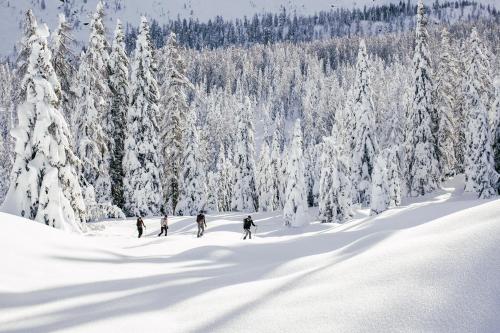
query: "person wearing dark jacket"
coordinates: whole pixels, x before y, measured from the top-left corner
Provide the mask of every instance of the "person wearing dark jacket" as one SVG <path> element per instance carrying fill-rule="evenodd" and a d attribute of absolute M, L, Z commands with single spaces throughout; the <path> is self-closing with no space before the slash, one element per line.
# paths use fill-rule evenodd
<path fill-rule="evenodd" d="M 196 222 L 197 222 L 198 227 L 198 231 L 197 236 L 198 238 L 203 236 L 205 229 L 206 225 L 207 226 L 205 218 L 205 215 L 201 211 L 197 216 Z"/>
<path fill-rule="evenodd" d="M 142 238 L 141 237 L 143 233 L 143 229 L 147 228 L 146 227 L 142 218 L 143 217 L 138 217 L 136 225 L 137 225 L 138 234 L 138 238 Z"/>
<path fill-rule="evenodd" d="M 252 226 L 256 227 L 251 217 L 252 216 L 249 216 L 243 220 L 243 226 L 245 233 L 244 239 L 245 241 L 248 235 L 250 240 L 251 238 L 251 228 Z"/>

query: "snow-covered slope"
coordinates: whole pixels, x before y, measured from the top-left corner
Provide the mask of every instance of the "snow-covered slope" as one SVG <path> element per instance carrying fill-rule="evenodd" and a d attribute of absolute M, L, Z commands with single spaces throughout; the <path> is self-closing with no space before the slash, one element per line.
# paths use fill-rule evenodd
<path fill-rule="evenodd" d="M 257 239 L 244 241 L 240 239 L 242 214 L 224 214 L 208 217 L 208 232 L 202 239 L 196 239 L 193 218 L 173 218 L 167 238 L 157 238 L 159 220 L 147 220 L 146 238 L 135 239 L 135 221 L 111 221 L 95 224 L 95 231 L 86 236 L 68 234 L 6 214 L 0 214 L 0 332 L 151 332 L 156 331 L 181 332 L 498 332 L 500 328 L 500 255 L 500 200 L 475 200 L 461 193 L 462 179 L 457 178 L 440 191 L 423 199 L 415 200 L 375 217 L 365 217 L 366 211 L 360 210 L 357 219 L 344 225 L 327 225 L 314 223 L 303 229 L 282 229 L 280 216 L 276 214 L 255 214 L 258 227 Z"/>
<path fill-rule="evenodd" d="M 130 0 L 107 0 L 106 5 L 106 25 L 110 39 L 117 19 L 123 22 L 138 26 L 141 14 L 157 20 L 160 24 L 179 18 L 195 18 L 205 22 L 218 16 L 229 20 L 237 18 L 250 17 L 257 13 L 278 13 L 283 6 L 290 13 L 295 13 L 299 15 L 311 15 L 320 11 L 326 11 L 338 8 L 363 8 L 363 6 L 380 5 L 400 2 L 395 0 L 359 0 L 355 1 L 345 0 L 328 1 L 324 0 L 173 0 L 166 1 L 154 0 L 134 1 Z M 21 36 L 23 16 L 27 9 L 31 8 L 40 22 L 47 23 L 50 28 L 54 29 L 57 23 L 58 14 L 64 11 L 70 23 L 74 25 L 74 33 L 79 49 L 88 40 L 89 26 L 84 24 L 89 22 L 98 0 L 0 0 L 0 57 L 13 55 L 14 46 Z M 451 18 L 456 20 L 458 16 L 467 17 L 471 12 L 472 8 L 468 7 L 464 11 L 458 10 L 453 13 L 446 13 Z M 498 5 L 498 0 L 475 0 L 479 3 L 493 5 Z M 425 0 L 426 5 L 431 5 L 435 0 Z"/>

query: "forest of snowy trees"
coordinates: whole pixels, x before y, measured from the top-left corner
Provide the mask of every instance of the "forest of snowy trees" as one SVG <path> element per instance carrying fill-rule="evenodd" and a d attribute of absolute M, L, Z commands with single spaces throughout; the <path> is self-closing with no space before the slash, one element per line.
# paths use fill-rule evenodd
<path fill-rule="evenodd" d="M 210 212 L 235 211 L 282 211 L 285 226 L 300 226 L 317 217 L 323 222 L 345 222 L 351 218 L 353 205 L 369 207 L 373 215 L 400 204 L 403 197 L 422 196 L 439 188 L 442 181 L 463 172 L 467 191 L 488 199 L 500 192 L 500 26 L 494 18 L 429 26 L 426 9 L 420 0 L 416 9 L 414 30 L 395 30 L 375 36 L 348 35 L 313 41 L 257 41 L 253 45 L 220 47 L 211 49 L 184 48 L 173 32 L 158 46 L 148 20 L 143 16 L 133 38 L 135 47 L 126 50 L 127 37 L 121 22 L 117 21 L 112 40 L 108 40 L 104 24 L 105 6 L 100 1 L 91 20 L 88 44 L 79 55 L 72 45 L 71 28 L 62 14 L 52 34 L 29 10 L 25 15 L 24 30 L 15 64 L 0 64 L 0 194 L 1 210 L 66 230 L 85 231 L 85 222 L 125 216 L 154 216 L 164 213 L 191 216 L 202 210 Z"/>

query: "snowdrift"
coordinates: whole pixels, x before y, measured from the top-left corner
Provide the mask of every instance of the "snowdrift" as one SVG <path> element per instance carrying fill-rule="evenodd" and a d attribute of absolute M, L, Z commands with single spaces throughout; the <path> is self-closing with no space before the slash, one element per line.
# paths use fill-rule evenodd
<path fill-rule="evenodd" d="M 204 238 L 196 239 L 193 217 L 172 218 L 168 237 L 155 237 L 159 230 L 159 219 L 146 220 L 146 238 L 136 239 L 134 220 L 101 222 L 106 228 L 85 236 L 72 235 L 6 214 L 0 214 L 0 266 L 0 332 L 148 332 L 157 331 L 180 332 L 414 332 L 500 332 L 500 255 L 500 200 L 475 200 L 459 192 L 460 182 L 453 182 L 435 194 L 412 201 L 374 217 L 367 217 L 367 211 L 360 210 L 355 220 L 343 225 L 327 225 L 314 222 L 302 229 L 283 229 L 281 216 L 277 213 L 253 215 L 258 227 L 257 239 L 241 241 L 241 220 L 245 214 L 223 214 L 207 217 L 208 229 Z"/>

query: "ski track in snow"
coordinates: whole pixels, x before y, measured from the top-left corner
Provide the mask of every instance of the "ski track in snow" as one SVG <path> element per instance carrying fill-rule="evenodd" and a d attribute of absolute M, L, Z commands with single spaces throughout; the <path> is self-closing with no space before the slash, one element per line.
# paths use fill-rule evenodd
<path fill-rule="evenodd" d="M 462 191 L 463 179 L 458 177 L 444 185 L 442 190 L 422 198 L 407 200 L 402 206 L 369 218 L 367 210 L 358 210 L 355 220 L 342 225 L 321 224 L 316 222 L 300 229 L 283 229 L 280 213 L 252 214 L 258 226 L 257 239 L 241 241 L 243 213 L 224 213 L 207 216 L 208 228 L 205 236 L 197 240 L 194 217 L 171 217 L 168 237 L 155 237 L 159 231 L 159 218 L 146 219 L 145 238 L 136 239 L 135 220 L 99 222 L 87 236 L 69 234 L 1 213 L 0 255 L 0 332 L 287 332 L 498 332 L 500 328 L 498 313 L 500 306 L 500 200 L 477 200 Z"/>

